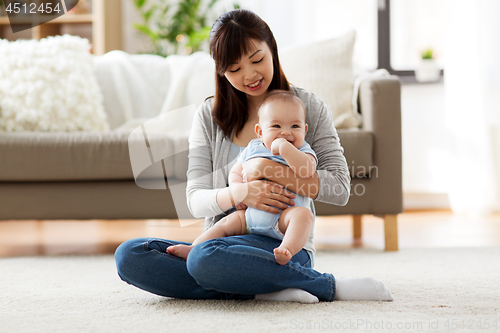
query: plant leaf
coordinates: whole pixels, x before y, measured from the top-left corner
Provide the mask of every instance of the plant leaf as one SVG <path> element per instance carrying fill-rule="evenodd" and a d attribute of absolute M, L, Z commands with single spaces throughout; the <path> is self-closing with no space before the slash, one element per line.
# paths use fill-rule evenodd
<path fill-rule="evenodd" d="M 135 0 L 135 4 L 137 8 L 142 8 L 144 5 L 146 1 L 147 0 Z"/>
<path fill-rule="evenodd" d="M 145 34 L 153 40 L 151 41 L 156 41 L 158 36 L 156 35 L 158 34 L 153 31 L 147 26 L 143 24 L 135 23 L 134 22 L 133 27 L 136 29 Z"/>

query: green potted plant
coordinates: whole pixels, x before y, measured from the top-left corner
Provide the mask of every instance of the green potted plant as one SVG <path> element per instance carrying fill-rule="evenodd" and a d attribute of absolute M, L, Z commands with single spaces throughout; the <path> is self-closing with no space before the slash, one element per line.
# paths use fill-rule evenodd
<path fill-rule="evenodd" d="M 421 60 L 419 66 L 415 72 L 415 77 L 418 82 L 434 82 L 439 80 L 440 76 L 440 71 L 438 67 L 434 58 L 434 52 L 432 48 L 429 48 L 421 52 Z"/>
<path fill-rule="evenodd" d="M 153 49 L 152 53 L 163 56 L 167 56 L 173 54 L 189 54 L 201 50 L 204 42 L 208 39 L 211 26 L 206 24 L 212 22 L 217 17 L 213 17 L 213 8 L 218 0 L 181 0 L 177 1 L 159 0 L 133 0 L 137 9 L 144 20 L 144 23 L 136 23 L 132 26 L 150 39 Z M 238 9 L 238 4 L 233 6 Z M 211 21 L 206 20 L 210 17 Z"/>

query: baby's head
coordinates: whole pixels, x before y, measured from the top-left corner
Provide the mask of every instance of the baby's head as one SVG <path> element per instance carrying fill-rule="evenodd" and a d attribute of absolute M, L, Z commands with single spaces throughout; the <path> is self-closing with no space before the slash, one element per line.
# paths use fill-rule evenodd
<path fill-rule="evenodd" d="M 255 126 L 255 131 L 258 137 L 269 150 L 273 141 L 278 138 L 284 138 L 293 144 L 298 149 L 303 145 L 305 136 L 308 129 L 306 122 L 306 110 L 301 100 L 291 92 L 280 90 L 274 90 L 268 94 L 260 106 L 258 113 L 259 122 Z"/>

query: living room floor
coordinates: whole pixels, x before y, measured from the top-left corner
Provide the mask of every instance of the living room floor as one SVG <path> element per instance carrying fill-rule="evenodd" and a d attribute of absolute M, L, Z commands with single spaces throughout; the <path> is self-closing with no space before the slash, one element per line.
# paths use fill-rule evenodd
<path fill-rule="evenodd" d="M 143 237 L 155 237 L 185 241 L 192 241 L 203 231 L 203 223 L 192 220 L 183 220 L 183 226 L 176 220 L 89 220 L 85 221 L 71 220 L 24 220 L 20 221 L 0 221 L 0 257 L 34 256 L 72 254 L 103 254 L 112 253 L 120 243 L 130 238 Z M 478 217 L 454 215 L 451 211 L 441 210 L 431 211 L 408 211 L 399 215 L 399 248 L 432 247 L 459 247 L 492 246 L 500 245 L 500 214 Z M 317 217 L 315 231 L 315 245 L 317 250 L 324 250 L 354 248 L 373 248 L 383 250 L 384 246 L 383 219 L 366 215 L 363 219 L 363 234 L 361 239 L 353 240 L 351 216 Z"/>

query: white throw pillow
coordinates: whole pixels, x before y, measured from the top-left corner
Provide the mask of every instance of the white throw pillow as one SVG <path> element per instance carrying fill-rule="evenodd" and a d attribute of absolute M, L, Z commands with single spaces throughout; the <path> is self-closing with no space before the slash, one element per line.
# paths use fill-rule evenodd
<path fill-rule="evenodd" d="M 97 81 L 89 51 L 90 47 L 88 40 L 75 36 L 66 35 L 45 38 L 39 41 L 31 40 L 19 40 L 12 42 L 0 39 L 0 131 L 105 131 L 110 130 L 103 104 L 103 97 Z"/>
<path fill-rule="evenodd" d="M 280 51 L 280 62 L 286 77 L 291 84 L 306 89 L 321 98 L 331 110 L 336 128 L 358 127 L 360 123 L 360 117 L 353 112 L 352 101 L 353 88 L 352 83 L 353 68 L 352 63 L 353 49 L 356 35 L 354 30 L 340 37 Z"/>

